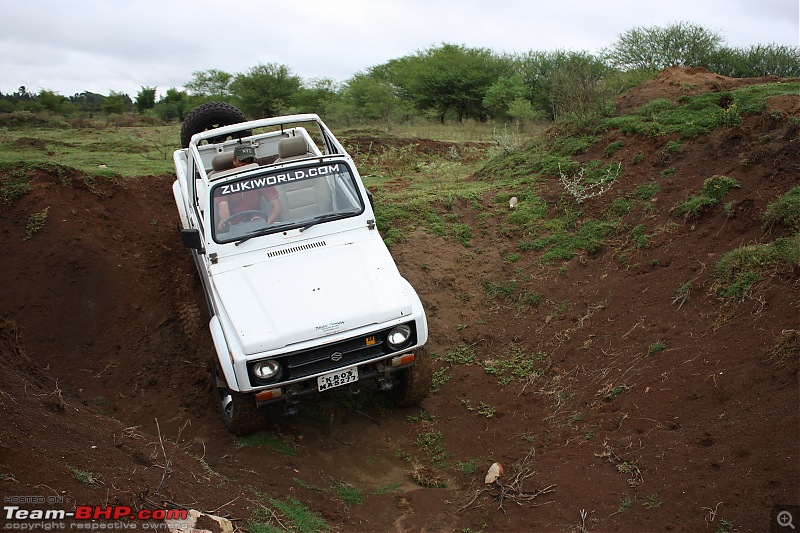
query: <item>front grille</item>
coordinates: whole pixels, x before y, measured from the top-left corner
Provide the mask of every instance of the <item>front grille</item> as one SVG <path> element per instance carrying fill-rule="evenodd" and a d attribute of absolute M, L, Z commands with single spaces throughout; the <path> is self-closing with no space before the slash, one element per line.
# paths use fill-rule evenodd
<path fill-rule="evenodd" d="M 391 327 L 373 334 L 353 338 L 307 350 L 289 353 L 275 359 L 281 362 L 283 370 L 279 383 L 299 379 L 316 374 L 335 370 L 394 353 L 389 348 L 386 342 L 386 338 Z M 411 346 L 416 343 L 416 334 L 414 323 L 408 323 L 412 330 Z M 259 386 L 267 383 L 257 383 L 250 373 L 250 378 L 252 386 Z M 335 354 L 341 354 L 340 358 L 335 361 L 331 358 Z"/>

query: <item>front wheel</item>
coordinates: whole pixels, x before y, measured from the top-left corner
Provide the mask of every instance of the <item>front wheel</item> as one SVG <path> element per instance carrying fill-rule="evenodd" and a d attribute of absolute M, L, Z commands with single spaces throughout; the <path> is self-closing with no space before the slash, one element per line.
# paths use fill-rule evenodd
<path fill-rule="evenodd" d="M 424 347 L 420 347 L 414 350 L 415 358 L 414 366 L 398 371 L 394 373 L 394 384 L 391 390 L 387 393 L 390 400 L 397 405 L 401 407 L 413 406 L 416 405 L 426 398 L 429 394 L 432 383 L 432 363 Z"/>
<path fill-rule="evenodd" d="M 235 436 L 244 436 L 264 428 L 266 421 L 265 413 L 257 407 L 254 396 L 250 394 L 244 394 L 230 389 L 224 377 L 219 368 L 215 356 L 211 362 L 211 375 L 214 397 L 224 423 L 228 430 Z"/>

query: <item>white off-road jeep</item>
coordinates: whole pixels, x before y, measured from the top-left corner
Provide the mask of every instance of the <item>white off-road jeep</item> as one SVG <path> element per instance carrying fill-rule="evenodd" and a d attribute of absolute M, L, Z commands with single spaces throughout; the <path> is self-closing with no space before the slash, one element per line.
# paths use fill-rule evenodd
<path fill-rule="evenodd" d="M 421 301 L 410 284 L 401 276 L 376 227 L 372 201 L 349 154 L 317 115 L 306 114 L 247 121 L 237 108 L 217 101 L 199 106 L 186 117 L 181 134 L 183 148 L 173 153 L 177 176 L 173 190 L 180 216 L 182 240 L 193 254 L 211 313 L 210 328 L 215 350 L 211 366 L 214 393 L 227 428 L 235 434 L 245 434 L 261 428 L 265 419 L 259 407 L 272 402 L 285 402 L 287 413 L 295 413 L 300 396 L 347 385 L 355 393 L 363 382 L 373 382 L 399 405 L 415 405 L 428 394 L 431 381 L 430 363 L 423 347 L 429 334 Z M 237 146 L 252 147 L 256 159 L 248 165 L 233 167 L 233 153 Z"/>

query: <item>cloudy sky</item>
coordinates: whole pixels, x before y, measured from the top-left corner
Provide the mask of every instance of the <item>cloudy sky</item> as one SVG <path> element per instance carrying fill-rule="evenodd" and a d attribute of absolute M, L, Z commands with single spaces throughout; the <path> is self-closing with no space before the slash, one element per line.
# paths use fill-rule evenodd
<path fill-rule="evenodd" d="M 745 47 L 757 44 L 800 45 L 800 0 L 321 0 L 225 2 L 218 0 L 40 0 L 36 1 L 0 0 L 0 93 L 13 93 L 22 85 L 34 93 L 46 88 L 67 96 L 84 91 L 107 94 L 112 90 L 135 96 L 143 86 L 157 87 L 160 95 L 169 87 L 182 88 L 197 70 L 219 69 L 236 75 L 262 63 L 282 63 L 303 79 L 328 78 L 340 82 L 367 68 L 444 43 L 487 48 L 499 53 L 565 50 L 595 52 L 612 45 L 620 34 L 635 27 L 666 26 L 680 21 L 694 23 L 723 36 L 728 47 Z"/>

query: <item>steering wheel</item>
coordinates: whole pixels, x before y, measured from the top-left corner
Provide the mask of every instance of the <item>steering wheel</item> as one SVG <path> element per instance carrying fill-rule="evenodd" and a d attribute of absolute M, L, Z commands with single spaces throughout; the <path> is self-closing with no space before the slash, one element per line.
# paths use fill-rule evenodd
<path fill-rule="evenodd" d="M 228 225 L 232 220 L 238 218 L 249 215 L 254 216 L 256 215 L 264 219 L 265 223 L 268 219 L 268 215 L 266 212 L 259 210 L 247 210 L 234 214 L 223 220 L 219 222 L 219 225 L 224 226 Z"/>

